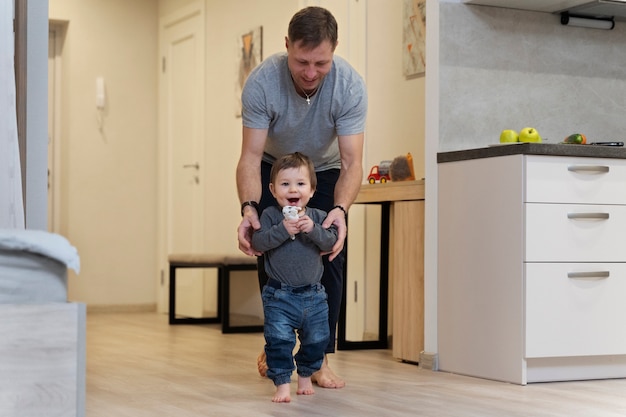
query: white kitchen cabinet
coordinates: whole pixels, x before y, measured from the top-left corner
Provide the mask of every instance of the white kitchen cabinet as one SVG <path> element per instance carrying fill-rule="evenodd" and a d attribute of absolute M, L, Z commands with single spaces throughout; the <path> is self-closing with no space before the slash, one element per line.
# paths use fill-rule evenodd
<path fill-rule="evenodd" d="M 626 304 L 623 299 L 626 292 L 626 263 L 526 263 L 526 297 L 530 301 L 526 306 L 526 358 L 564 357 L 607 355 L 619 355 L 626 353 L 626 338 L 623 333 L 626 328 Z"/>
<path fill-rule="evenodd" d="M 463 0 L 463 3 L 470 4 L 492 6 L 500 7 L 552 13 L 573 8 L 585 4 L 593 3 L 593 0 Z"/>
<path fill-rule="evenodd" d="M 571 157 L 565 158 L 558 156 L 544 156 L 540 158 L 532 158 L 526 162 L 526 202 L 565 203 L 577 203 L 584 202 L 590 204 L 626 204 L 626 193 L 624 193 L 624 180 L 626 176 L 626 160 L 618 159 Z"/>
<path fill-rule="evenodd" d="M 626 377 L 626 198 L 626 160 L 610 158 L 533 155 L 521 152 L 516 154 L 439 163 L 438 266 L 438 348 L 440 370 L 521 384 L 532 382 Z"/>
<path fill-rule="evenodd" d="M 461 2 L 469 5 L 486 6 L 493 6 L 502 8 L 541 12 L 556 14 L 567 12 L 573 16 L 579 16 L 591 18 L 611 18 L 622 21 L 626 20 L 626 0 L 461 0 Z"/>
<path fill-rule="evenodd" d="M 526 262 L 575 262 L 579 261 L 594 262 L 607 262 L 624 260 L 626 256 L 626 205 L 622 206 L 573 204 L 548 204 L 526 203 L 525 208 L 526 227 L 525 242 Z"/>

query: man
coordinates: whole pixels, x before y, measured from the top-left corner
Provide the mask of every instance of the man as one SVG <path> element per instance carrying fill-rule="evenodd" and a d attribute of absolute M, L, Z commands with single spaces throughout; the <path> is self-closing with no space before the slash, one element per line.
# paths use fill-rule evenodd
<path fill-rule="evenodd" d="M 249 255 L 262 255 L 251 246 L 252 231 L 260 228 L 259 217 L 264 208 L 276 204 L 269 191 L 269 175 L 272 163 L 283 155 L 297 151 L 308 155 L 313 161 L 318 179 L 317 192 L 308 205 L 326 211 L 328 215 L 322 226 L 328 228 L 332 223 L 338 228 L 338 239 L 331 252 L 325 255 L 322 282 L 328 293 L 330 340 L 325 353 L 333 353 L 335 349 L 335 335 L 342 295 L 345 256 L 344 245 L 347 231 L 346 220 L 347 213 L 358 193 L 362 180 L 362 159 L 367 98 L 364 82 L 357 72 L 343 59 L 334 55 L 337 44 L 337 22 L 328 10 L 318 7 L 308 7 L 297 12 L 290 21 L 286 41 L 286 53 L 272 55 L 253 70 L 245 84 L 242 96 L 242 112 L 243 128 L 242 149 L 236 173 L 239 200 L 242 204 L 242 220 L 238 228 L 239 249 Z M 325 388 L 342 388 L 346 383 L 330 369 L 327 354 L 321 369 L 313 375 L 312 381 Z M 262 289 L 267 280 L 262 260 L 259 264 L 259 283 Z M 263 376 L 266 369 L 263 353 L 259 358 L 259 371 Z"/>

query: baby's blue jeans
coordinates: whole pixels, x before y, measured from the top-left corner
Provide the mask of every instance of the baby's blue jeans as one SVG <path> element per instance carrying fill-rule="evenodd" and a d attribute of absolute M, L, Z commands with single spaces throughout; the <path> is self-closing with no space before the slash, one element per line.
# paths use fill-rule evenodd
<path fill-rule="evenodd" d="M 328 312 L 327 296 L 323 285 L 319 283 L 298 287 L 291 287 L 270 278 L 263 289 L 262 297 L 264 309 L 264 334 L 266 342 L 265 348 L 266 358 L 268 368 L 267 375 L 277 386 L 290 382 L 291 374 L 295 368 L 293 352 L 296 344 L 296 330 L 301 346 L 295 356 L 295 361 L 297 365 L 297 374 L 307 378 L 320 369 L 324 358 L 324 353 L 329 337 Z"/>

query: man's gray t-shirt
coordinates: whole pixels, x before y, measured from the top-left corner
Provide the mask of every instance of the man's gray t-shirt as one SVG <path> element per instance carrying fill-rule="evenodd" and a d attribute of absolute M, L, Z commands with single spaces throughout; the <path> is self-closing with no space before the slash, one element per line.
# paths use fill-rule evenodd
<path fill-rule="evenodd" d="M 255 231 L 252 237 L 253 247 L 264 252 L 264 264 L 267 275 L 287 285 L 297 287 L 320 282 L 324 267 L 321 252 L 331 250 L 337 239 L 337 229 L 333 226 L 325 230 L 321 225 L 326 216 L 325 212 L 321 210 L 307 207 L 306 214 L 316 223 L 310 233 L 298 233 L 293 240 L 283 224 L 284 217 L 280 208 L 274 205 L 264 210 L 260 218 L 261 228 Z"/>
<path fill-rule="evenodd" d="M 312 159 L 317 172 L 341 167 L 337 140 L 337 136 L 358 134 L 364 132 L 367 107 L 367 95 L 364 82 L 360 75 L 342 57 L 334 56 L 331 70 L 325 77 L 315 95 L 310 98 L 310 104 L 296 92 L 288 67 L 286 53 L 279 53 L 271 56 L 254 69 L 247 80 L 242 93 L 242 111 L 243 127 L 269 130 L 263 158 L 265 162 L 271 163 L 286 154 L 298 151 Z"/>

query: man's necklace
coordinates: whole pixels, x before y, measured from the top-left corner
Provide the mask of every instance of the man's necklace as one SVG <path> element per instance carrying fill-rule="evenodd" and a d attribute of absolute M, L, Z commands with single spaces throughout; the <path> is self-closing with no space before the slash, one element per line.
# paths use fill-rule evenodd
<path fill-rule="evenodd" d="M 293 82 L 302 93 L 306 96 L 306 101 L 308 106 L 309 105 L 310 107 L 311 102 L 310 97 L 314 95 L 318 91 L 320 84 L 318 84 L 318 85 L 311 93 L 307 94 L 305 90 L 297 83 L 295 81 L 290 73 L 291 78 Z"/>
<path fill-rule="evenodd" d="M 306 98 L 307 105 L 310 105 L 311 101 L 310 100 L 310 96 L 312 96 L 317 91 L 317 87 L 310 95 L 308 94 L 303 90 L 301 91 L 305 94 Z"/>

